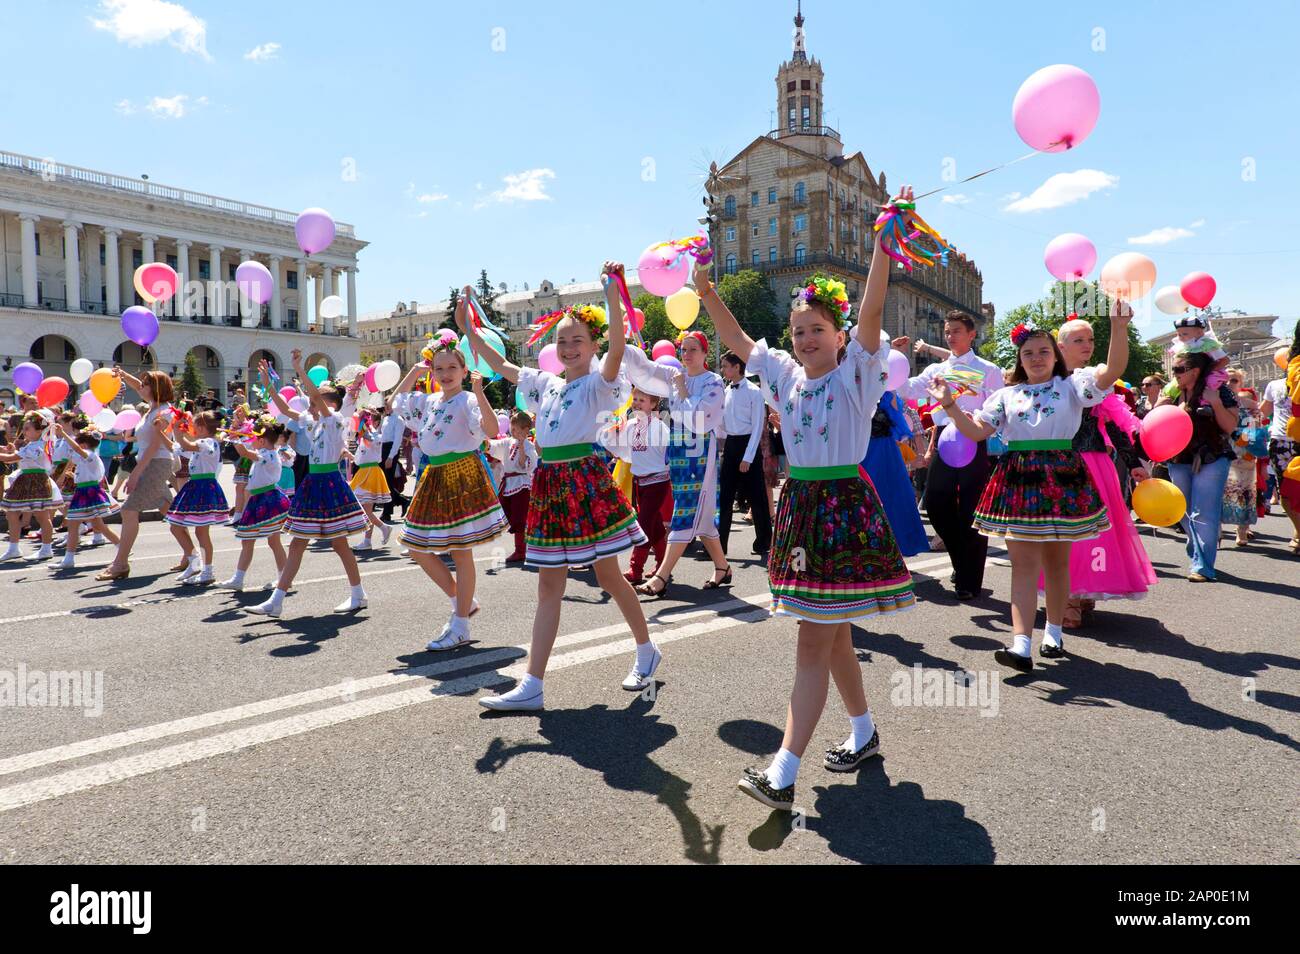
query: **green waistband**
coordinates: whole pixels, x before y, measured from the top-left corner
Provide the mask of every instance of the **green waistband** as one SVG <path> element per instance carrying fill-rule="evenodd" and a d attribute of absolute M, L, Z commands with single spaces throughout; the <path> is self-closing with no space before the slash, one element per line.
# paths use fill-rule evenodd
<path fill-rule="evenodd" d="M 203 479 L 215 480 L 217 476 L 215 473 L 191 473 L 188 479 L 191 480 L 205 480 Z"/>
<path fill-rule="evenodd" d="M 1071 439 L 1044 439 L 1038 440 L 1008 441 L 1008 450 L 1013 451 L 1067 450 L 1072 448 Z"/>
<path fill-rule="evenodd" d="M 339 468 L 338 462 L 332 463 L 309 463 L 309 473 L 317 474 L 337 472 Z"/>
<path fill-rule="evenodd" d="M 790 478 L 795 480 L 812 481 L 842 479 L 855 477 L 859 476 L 859 465 L 851 464 L 847 465 L 819 466 L 790 466 Z"/>
<path fill-rule="evenodd" d="M 273 484 L 255 488 L 250 488 L 248 492 L 249 497 L 269 491 L 277 489 L 277 485 Z"/>
<path fill-rule="evenodd" d="M 543 462 L 552 463 L 576 460 L 591 455 L 594 451 L 594 445 L 590 443 L 580 443 L 578 444 L 562 445 L 540 448 L 540 457 Z"/>
<path fill-rule="evenodd" d="M 474 451 L 467 451 L 465 452 L 454 452 L 435 456 L 427 458 L 426 466 L 433 467 L 437 467 L 447 465 L 472 456 L 478 452 Z"/>
<path fill-rule="evenodd" d="M 87 482 L 78 482 L 74 484 L 75 488 L 92 488 L 99 487 L 100 485 L 99 481 L 91 481 Z"/>
<path fill-rule="evenodd" d="M 371 467 L 377 467 L 381 466 L 380 462 L 368 462 L 366 463 L 357 464 L 355 469 L 359 470 L 364 468 Z"/>
<path fill-rule="evenodd" d="M 26 475 L 27 474 L 40 474 L 48 476 L 48 472 L 40 468 L 34 469 L 24 469 L 20 470 L 20 474 Z"/>

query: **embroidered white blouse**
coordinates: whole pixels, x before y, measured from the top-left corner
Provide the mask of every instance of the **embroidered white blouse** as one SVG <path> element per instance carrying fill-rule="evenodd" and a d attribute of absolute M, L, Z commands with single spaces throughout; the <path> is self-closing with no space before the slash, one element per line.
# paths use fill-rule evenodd
<path fill-rule="evenodd" d="M 486 438 L 482 418 L 482 413 L 477 400 L 471 392 L 462 391 L 449 400 L 442 392 L 420 400 L 411 400 L 408 395 L 402 395 L 395 404 L 394 412 L 400 415 L 405 425 L 415 431 L 420 449 L 427 456 L 434 457 L 452 453 L 464 453 L 477 450 Z"/>
<path fill-rule="evenodd" d="M 748 370 L 757 372 L 765 398 L 781 415 L 781 431 L 786 454 L 791 466 L 808 467 L 859 465 L 865 456 L 870 438 L 870 422 L 886 384 L 888 347 L 880 346 L 877 352 L 869 353 L 853 338 L 847 345 L 845 357 L 836 369 L 817 379 L 809 380 L 803 368 L 787 353 L 770 349 L 764 339 L 756 343 L 747 366 Z"/>
<path fill-rule="evenodd" d="M 1101 403 L 1109 393 L 1096 385 L 1096 368 L 1080 368 L 1066 378 L 1056 377 L 1040 385 L 1019 384 L 998 389 L 973 416 L 976 420 L 993 426 L 1005 442 L 1032 440 L 1072 439 L 1079 429 L 1084 409 Z"/>
<path fill-rule="evenodd" d="M 667 449 L 671 439 L 671 430 L 659 416 L 635 413 L 620 425 L 617 433 L 611 433 L 605 444 L 617 457 L 630 463 L 632 476 L 637 477 L 668 474 Z"/>
<path fill-rule="evenodd" d="M 105 475 L 105 468 L 104 461 L 93 451 L 83 458 L 70 450 L 71 458 L 74 462 L 74 482 L 78 484 L 85 483 L 99 483 Z"/>
<path fill-rule="evenodd" d="M 220 448 L 218 442 L 211 437 L 195 440 L 196 450 L 188 453 L 191 461 L 190 466 L 190 475 L 207 474 L 216 474 L 220 472 L 221 466 Z"/>
<path fill-rule="evenodd" d="M 358 440 L 357 449 L 354 458 L 354 462 L 358 467 L 365 464 L 379 463 L 382 455 L 382 446 L 379 432 L 370 428 L 365 428 L 358 432 Z"/>
<path fill-rule="evenodd" d="M 298 421 L 308 435 L 309 441 L 309 460 L 312 465 L 329 464 L 337 464 L 342 454 L 346 440 L 347 424 L 343 416 L 337 411 L 319 419 L 305 412 L 298 415 Z"/>
<path fill-rule="evenodd" d="M 280 452 L 273 448 L 257 450 L 257 458 L 253 463 L 250 470 L 248 486 L 250 490 L 257 489 L 278 484 L 283 467 Z"/>
<path fill-rule="evenodd" d="M 491 455 L 502 461 L 503 471 L 503 480 L 499 496 L 508 496 L 530 488 L 532 475 L 536 468 L 538 455 L 536 447 L 531 440 L 520 440 L 511 437 L 497 439 L 490 442 Z"/>
<path fill-rule="evenodd" d="M 629 395 L 627 378 L 621 374 L 611 383 L 596 369 L 572 382 L 566 382 L 562 377 L 534 368 L 520 368 L 518 386 L 528 411 L 536 416 L 536 441 L 539 448 L 588 443 L 595 443 L 610 417 Z"/>
<path fill-rule="evenodd" d="M 725 381 L 718 374 L 707 370 L 692 376 L 686 375 L 687 397 L 680 397 L 673 383 L 677 370 L 654 363 L 638 348 L 630 346 L 626 350 L 621 374 L 633 385 L 646 392 L 668 400 L 673 421 L 684 426 L 686 430 L 696 435 L 715 434 L 722 437 L 726 392 Z"/>
<path fill-rule="evenodd" d="M 38 440 L 19 447 L 16 451 L 18 458 L 17 464 L 20 471 L 39 470 L 47 474 L 51 473 L 53 468 L 51 459 L 46 453 L 44 440 Z"/>

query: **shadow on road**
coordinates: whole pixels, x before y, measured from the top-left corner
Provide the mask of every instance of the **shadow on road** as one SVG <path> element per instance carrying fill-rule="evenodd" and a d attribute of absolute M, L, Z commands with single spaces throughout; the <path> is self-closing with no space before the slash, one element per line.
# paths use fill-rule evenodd
<path fill-rule="evenodd" d="M 705 826 L 688 805 L 691 783 L 663 769 L 648 757 L 677 736 L 677 729 L 650 711 L 652 703 L 638 696 L 627 709 L 612 709 L 602 704 L 579 710 L 543 710 L 537 717 L 537 732 L 546 742 L 528 741 L 510 743 L 499 737 L 492 741 L 484 755 L 477 760 L 476 767 L 481 774 L 495 774 L 513 758 L 529 752 L 567 757 L 583 768 L 602 773 L 605 783 L 614 789 L 651 795 L 671 812 L 680 827 L 685 859 L 704 864 L 718 864 L 724 825 Z"/>

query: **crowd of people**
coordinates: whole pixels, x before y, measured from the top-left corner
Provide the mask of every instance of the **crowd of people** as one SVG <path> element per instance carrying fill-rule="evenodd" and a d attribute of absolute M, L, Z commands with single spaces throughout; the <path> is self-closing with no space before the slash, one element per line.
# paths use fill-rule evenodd
<path fill-rule="evenodd" d="M 737 501 L 754 527 L 753 554 L 767 565 L 773 612 L 798 621 L 795 669 L 781 748 L 766 768 L 745 770 L 738 787 L 772 809 L 791 808 L 796 777 L 834 681 L 849 714 L 849 736 L 823 754 L 824 769 L 851 772 L 880 749 L 849 626 L 914 606 L 913 582 L 904 558 L 934 548 L 948 552 L 956 600 L 981 599 L 990 537 L 1004 539 L 1011 562 L 1010 641 L 995 657 L 1013 671 L 1030 671 L 1040 591 L 1046 619 L 1037 653 L 1044 660 L 1065 655 L 1064 630 L 1087 626 L 1097 601 L 1141 599 L 1157 581 L 1132 512 L 1132 491 L 1141 481 L 1165 474 L 1184 492 L 1189 581 L 1213 581 L 1222 524 L 1235 529 L 1235 546 L 1249 546 L 1257 518 L 1279 503 L 1294 526 L 1290 549 L 1300 554 L 1300 499 L 1292 406 L 1300 395 L 1300 324 L 1282 377 L 1256 395 L 1187 319 L 1171 382 L 1148 374 L 1136 394 L 1118 384 L 1128 362 L 1129 306 L 1113 302 L 1105 361 L 1095 362 L 1093 324 L 1074 318 L 1054 333 L 1026 324 L 1011 331 L 1015 367 L 1001 368 L 975 354 L 976 325 L 960 311 L 946 316 L 945 347 L 886 336 L 881 326 L 890 260 L 877 249 L 855 319 L 843 283 L 818 273 L 797 290 L 789 319 L 791 352 L 749 337 L 717 294 L 706 267 L 696 267 L 694 285 L 726 349 L 714 371 L 707 337 L 688 330 L 677 341 L 680 366 L 650 360 L 628 337 L 620 296 L 546 315 L 537 328 L 552 336 L 563 373 L 516 366 L 481 337 L 470 286 L 463 290 L 454 316 L 461 335 L 443 328 L 389 394 L 371 395 L 361 377 L 315 384 L 295 350 L 290 387 L 265 363 L 259 369 L 263 407 L 178 402 L 169 375 L 114 373 L 141 401 L 139 422 L 127 432 L 100 432 L 79 412 L 36 408 L 28 397 L 8 417 L 0 457 L 9 471 L 2 503 L 10 534 L 3 560 L 21 559 L 24 534 L 38 538 L 34 559 L 52 559 L 58 532 L 65 552 L 55 570 L 72 574 L 83 545 L 116 544 L 115 557 L 95 578 L 108 584 L 127 578 L 142 513 L 158 511 L 177 542 L 179 581 L 242 591 L 259 539 L 271 550 L 278 571 L 265 601 L 246 606 L 247 613 L 280 617 L 308 544 L 326 541 L 343 566 L 350 590 L 335 611 L 352 613 L 368 605 L 355 552 L 397 544 L 451 602 L 445 625 L 427 644 L 430 652 L 454 651 L 470 642 L 470 620 L 480 612 L 472 548 L 504 537 L 514 543 L 506 562 L 536 569 L 537 597 L 526 675 L 511 690 L 479 699 L 488 710 L 540 710 L 570 570 L 589 567 L 632 633 L 637 647 L 621 688 L 639 693 L 651 685 L 664 657 L 649 634 L 642 598 L 662 599 L 687 548 L 700 545 L 714 566 L 700 589 L 726 588 L 734 577 L 729 555 Z M 1167 463 L 1153 464 L 1142 447 L 1141 420 L 1160 404 L 1172 404 L 1192 417 L 1192 440 Z M 519 408 L 508 415 L 493 407 L 460 345 L 517 388 Z M 887 391 L 890 347 L 936 358 L 920 374 Z M 212 528 L 229 526 L 242 545 L 230 577 L 217 581 Z M 946 428 L 974 443 L 974 455 L 953 461 L 939 446 Z M 622 281 L 623 265 L 606 261 L 602 281 Z M 217 478 L 234 461 L 234 500 Z"/>

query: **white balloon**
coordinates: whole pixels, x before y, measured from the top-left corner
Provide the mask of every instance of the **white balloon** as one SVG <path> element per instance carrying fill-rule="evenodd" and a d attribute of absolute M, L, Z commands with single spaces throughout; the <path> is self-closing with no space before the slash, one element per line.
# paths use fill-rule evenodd
<path fill-rule="evenodd" d="M 342 382 L 349 383 L 353 383 L 359 375 L 365 374 L 366 366 L 357 363 L 353 363 L 345 366 L 338 372 L 337 379 Z"/>
<path fill-rule="evenodd" d="M 110 408 L 106 407 L 93 417 L 93 422 L 99 430 L 106 431 L 111 429 L 116 420 L 117 413 Z"/>
<path fill-rule="evenodd" d="M 307 411 L 309 404 L 308 399 L 302 396 L 298 396 L 289 401 L 289 407 L 296 412 L 301 413 Z"/>
<path fill-rule="evenodd" d="M 1182 297 L 1179 285 L 1169 285 L 1161 288 L 1155 293 L 1154 300 L 1157 308 L 1163 313 L 1174 315 L 1184 313 L 1191 305 Z"/>
<path fill-rule="evenodd" d="M 340 296 L 332 295 L 322 299 L 320 303 L 319 313 L 322 318 L 331 319 L 337 318 L 343 314 L 344 309 L 344 305 Z"/>
<path fill-rule="evenodd" d="M 400 367 L 394 360 L 385 360 L 378 364 L 374 373 L 374 379 L 379 391 L 385 391 L 397 386 L 400 382 L 402 376 Z"/>
<path fill-rule="evenodd" d="M 94 369 L 92 362 L 84 358 L 79 358 L 70 365 L 70 377 L 73 383 L 80 385 L 88 381 Z"/>

